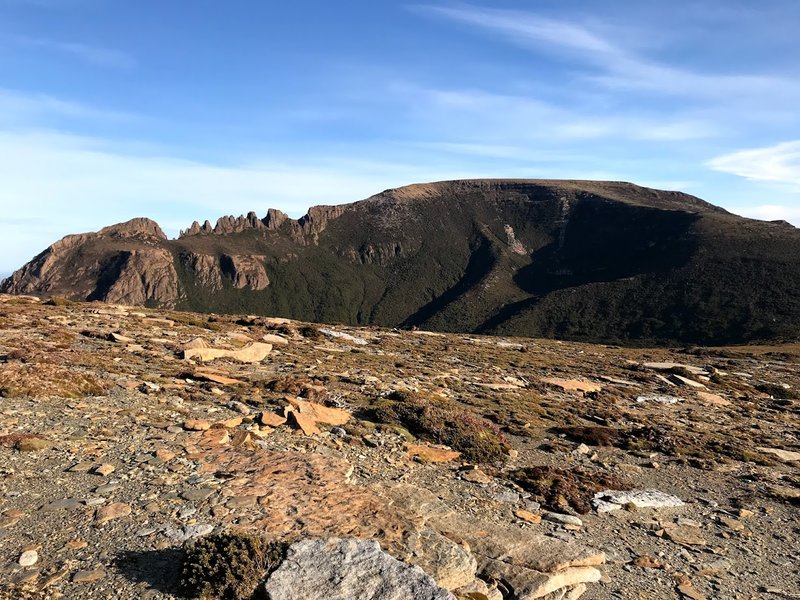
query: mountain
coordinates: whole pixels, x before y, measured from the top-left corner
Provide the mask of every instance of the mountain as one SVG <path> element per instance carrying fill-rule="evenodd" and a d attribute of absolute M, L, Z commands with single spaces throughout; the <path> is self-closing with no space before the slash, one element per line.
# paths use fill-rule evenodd
<path fill-rule="evenodd" d="M 613 342 L 672 342 L 714 344 L 800 338 L 800 231 L 785 222 L 762 222 L 742 218 L 685 193 L 655 190 L 621 182 L 533 180 L 466 180 L 414 185 L 388 190 L 362 201 L 340 206 L 314 206 L 298 221 L 270 208 L 266 216 L 221 217 L 215 225 L 194 223 L 175 240 L 168 240 L 156 222 L 141 218 L 93 232 L 68 236 L 49 247 L 0 284 L 0 291 L 224 313 L 266 314 L 320 322 L 415 327 L 434 330 L 508 334 Z"/>

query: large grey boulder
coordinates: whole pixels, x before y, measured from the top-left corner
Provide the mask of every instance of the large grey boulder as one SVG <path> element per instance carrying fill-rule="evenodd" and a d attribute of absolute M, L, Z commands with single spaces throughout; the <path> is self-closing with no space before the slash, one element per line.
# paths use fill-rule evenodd
<path fill-rule="evenodd" d="M 266 583 L 266 591 L 270 600 L 456 600 L 450 592 L 440 587 L 420 567 L 407 565 L 384 552 L 375 540 L 329 538 L 331 539 L 307 539 L 294 543 L 289 549 L 285 560 L 278 569 L 271 574 Z"/>

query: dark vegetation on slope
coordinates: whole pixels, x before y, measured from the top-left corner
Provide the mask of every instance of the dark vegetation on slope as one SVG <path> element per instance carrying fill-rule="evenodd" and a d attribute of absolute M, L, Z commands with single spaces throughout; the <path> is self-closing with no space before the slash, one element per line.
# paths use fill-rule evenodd
<path fill-rule="evenodd" d="M 686 194 L 653 190 L 625 183 L 521 180 L 474 180 L 407 186 L 344 207 L 316 207 L 297 222 L 273 210 L 261 221 L 253 214 L 238 219 L 222 218 L 215 228 L 195 226 L 179 239 L 169 241 L 152 221 L 138 220 L 90 234 L 68 237 L 44 251 L 0 286 L 1 291 L 164 306 L 206 312 L 272 315 L 320 322 L 411 327 L 445 331 L 477 332 L 633 344 L 666 343 L 723 344 L 800 338 L 800 231 L 787 224 L 753 221 L 736 216 Z"/>

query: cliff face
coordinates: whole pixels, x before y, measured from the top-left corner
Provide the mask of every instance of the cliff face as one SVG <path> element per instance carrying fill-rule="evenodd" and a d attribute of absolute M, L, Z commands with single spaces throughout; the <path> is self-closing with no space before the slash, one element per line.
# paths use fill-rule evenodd
<path fill-rule="evenodd" d="M 272 208 L 262 219 L 255 214 L 221 217 L 215 225 L 194 223 L 175 240 L 167 240 L 156 222 L 139 218 L 92 233 L 69 236 L 49 247 L 0 285 L 0 291 L 169 306 L 203 311 L 269 314 L 308 320 L 598 340 L 718 343 L 800 337 L 800 231 L 788 225 L 743 219 L 687 194 L 642 188 L 628 183 L 530 180 L 472 180 L 413 185 L 386 191 L 354 204 L 313 207 L 297 221 Z"/>

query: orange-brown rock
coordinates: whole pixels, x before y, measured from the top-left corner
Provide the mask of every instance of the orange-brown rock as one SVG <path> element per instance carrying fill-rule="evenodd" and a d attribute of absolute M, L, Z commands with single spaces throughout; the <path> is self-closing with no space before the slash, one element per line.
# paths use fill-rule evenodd
<path fill-rule="evenodd" d="M 346 424 L 351 417 L 350 413 L 341 409 L 323 406 L 323 405 L 302 400 L 298 398 L 289 396 L 285 398 L 295 410 L 303 415 L 312 419 L 317 422 L 334 426 L 340 426 Z"/>
<path fill-rule="evenodd" d="M 426 462 L 440 463 L 453 461 L 460 457 L 461 453 L 448 448 L 440 448 L 426 445 L 406 444 L 406 451 L 409 456 L 418 457 Z"/>
<path fill-rule="evenodd" d="M 306 435 L 319 435 L 321 432 L 317 425 L 317 421 L 313 417 L 290 409 L 287 413 L 288 419 L 299 428 Z"/>
<path fill-rule="evenodd" d="M 260 414 L 258 419 L 260 424 L 271 427 L 277 427 L 286 423 L 287 419 L 284 417 L 272 412 L 265 411 Z"/>
<path fill-rule="evenodd" d="M 196 348 L 184 350 L 183 355 L 185 360 L 197 359 L 203 362 L 212 361 L 218 358 L 231 358 L 238 361 L 246 363 L 253 363 L 262 361 L 271 351 L 273 345 L 259 342 L 254 342 L 243 348 L 236 350 L 213 348 Z"/>
<path fill-rule="evenodd" d="M 602 389 L 602 385 L 583 380 L 573 379 L 550 378 L 542 378 L 541 382 L 560 388 L 565 391 L 576 392 L 584 394 L 600 391 Z"/>
<path fill-rule="evenodd" d="M 199 368 L 194 370 L 193 378 L 197 379 L 204 380 L 223 385 L 230 385 L 243 384 L 243 381 L 229 377 L 217 371 L 210 370 L 210 369 Z"/>

